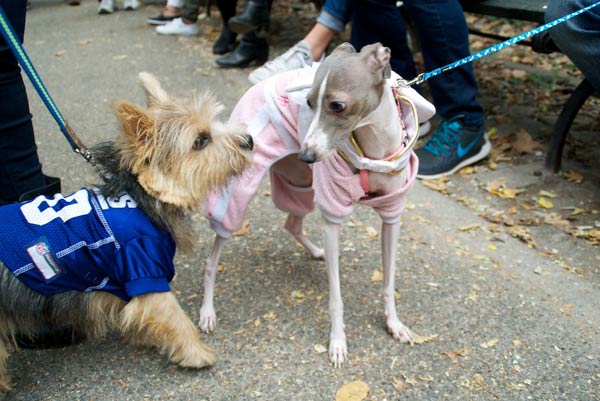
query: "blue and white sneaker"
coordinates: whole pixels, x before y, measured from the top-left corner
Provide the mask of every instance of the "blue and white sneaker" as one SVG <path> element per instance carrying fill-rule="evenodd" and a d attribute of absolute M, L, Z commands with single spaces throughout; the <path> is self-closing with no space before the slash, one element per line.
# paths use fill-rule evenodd
<path fill-rule="evenodd" d="M 483 131 L 482 127 L 474 129 L 463 125 L 458 116 L 441 123 L 428 142 L 421 148 L 415 151 L 419 159 L 419 167 L 417 178 L 426 179 L 434 179 L 453 174 L 460 169 L 483 159 L 491 152 L 491 143 Z"/>

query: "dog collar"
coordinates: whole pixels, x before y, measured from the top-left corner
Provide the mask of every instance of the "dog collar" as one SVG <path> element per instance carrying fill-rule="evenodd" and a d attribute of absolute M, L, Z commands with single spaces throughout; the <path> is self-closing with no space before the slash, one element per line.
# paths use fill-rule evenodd
<path fill-rule="evenodd" d="M 370 171 L 395 175 L 401 173 L 405 168 L 408 163 L 412 149 L 418 138 L 418 117 L 416 108 L 413 102 L 409 99 L 403 96 L 393 87 L 391 88 L 398 111 L 403 127 L 405 126 L 402 120 L 401 102 L 404 102 L 410 106 L 414 120 L 415 131 L 412 135 L 408 131 L 406 134 L 399 149 L 383 159 L 374 159 L 366 157 L 356 140 L 354 133 L 353 131 L 348 137 L 337 149 L 338 154 L 346 161 L 355 167 L 358 171 L 361 186 L 365 193 L 369 193 L 369 187 L 368 172 Z"/>

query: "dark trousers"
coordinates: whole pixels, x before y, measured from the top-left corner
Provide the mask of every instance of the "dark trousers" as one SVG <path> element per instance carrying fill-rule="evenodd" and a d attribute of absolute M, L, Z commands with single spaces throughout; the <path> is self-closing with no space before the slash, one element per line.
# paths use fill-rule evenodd
<path fill-rule="evenodd" d="M 45 185 L 45 181 L 42 171 L 42 167 L 38 158 L 27 95 L 20 68 L 7 43 L 0 36 L 0 205 L 17 201 L 21 194 Z M 0 4 L 3 8 L 21 41 L 23 41 L 25 26 L 26 0 L 0 0 Z"/>
<path fill-rule="evenodd" d="M 422 50 L 426 72 L 456 61 L 469 55 L 468 29 L 461 6 L 457 0 L 404 0 L 404 7 L 413 26 Z M 357 50 L 368 44 L 379 42 L 391 49 L 391 68 L 404 78 L 409 79 L 416 76 L 415 64 L 406 39 L 407 30 L 401 10 L 395 6 L 395 1 L 377 0 L 358 0 L 353 2 L 351 42 Z M 449 71 L 427 81 L 438 114 L 445 119 L 463 114 L 465 126 L 481 126 L 484 120 L 482 107 L 476 99 L 478 88 L 471 63 Z"/>

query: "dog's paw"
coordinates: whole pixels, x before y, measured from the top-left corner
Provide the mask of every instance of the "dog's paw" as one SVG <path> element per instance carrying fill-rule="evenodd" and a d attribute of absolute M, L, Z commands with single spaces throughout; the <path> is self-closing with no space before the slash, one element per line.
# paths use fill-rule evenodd
<path fill-rule="evenodd" d="M 414 338 L 412 333 L 409 328 L 404 325 L 400 320 L 396 319 L 389 319 L 386 323 L 388 332 L 391 334 L 394 339 L 398 340 L 403 343 L 409 343 L 412 345 L 414 342 Z"/>
<path fill-rule="evenodd" d="M 216 322 L 217 322 L 215 310 L 213 306 L 207 306 L 203 305 L 201 308 L 200 313 L 199 328 L 205 333 L 209 333 L 213 331 L 216 327 Z"/>
<path fill-rule="evenodd" d="M 196 343 L 191 343 L 183 349 L 180 349 L 171 356 L 171 362 L 176 364 L 184 368 L 200 369 L 206 367 L 214 365 L 216 362 L 216 356 L 210 347 L 200 341 Z"/>
<path fill-rule="evenodd" d="M 335 368 L 339 368 L 345 361 L 347 357 L 347 347 L 345 339 L 331 339 L 329 346 L 329 357 L 331 362 Z"/>

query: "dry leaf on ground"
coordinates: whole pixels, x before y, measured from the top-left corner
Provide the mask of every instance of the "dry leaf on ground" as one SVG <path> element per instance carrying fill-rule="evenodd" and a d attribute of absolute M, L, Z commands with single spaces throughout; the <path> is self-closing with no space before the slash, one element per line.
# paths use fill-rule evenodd
<path fill-rule="evenodd" d="M 572 170 L 566 170 L 564 173 L 564 177 L 570 182 L 581 183 L 584 179 L 584 177 L 580 174 Z"/>
<path fill-rule="evenodd" d="M 486 188 L 487 191 L 502 198 L 514 199 L 521 190 L 517 189 L 510 188 L 506 186 L 506 177 L 502 177 L 490 181 L 487 183 Z"/>
<path fill-rule="evenodd" d="M 335 401 L 361 401 L 365 399 L 369 393 L 370 389 L 368 385 L 364 382 L 360 381 L 353 381 L 344 384 L 337 391 L 335 397 Z"/>
<path fill-rule="evenodd" d="M 528 132 L 523 129 L 520 129 L 515 136 L 515 140 L 513 141 L 512 146 L 515 151 L 520 154 L 533 154 L 536 149 L 543 149 L 543 145 L 539 142 L 533 140 Z"/>
<path fill-rule="evenodd" d="M 250 224 L 249 220 L 245 220 L 243 224 L 242 228 L 241 228 L 233 233 L 234 236 L 242 236 L 246 235 L 249 231 Z"/>
<path fill-rule="evenodd" d="M 434 339 L 438 337 L 438 335 L 436 334 L 428 336 L 422 336 L 417 334 L 413 332 L 413 344 L 419 345 L 433 341 Z"/>
<path fill-rule="evenodd" d="M 451 351 L 443 352 L 442 354 L 448 357 L 452 362 L 456 362 L 459 356 L 460 357 L 468 355 L 469 351 L 469 349 L 466 345 L 465 347 Z"/>

